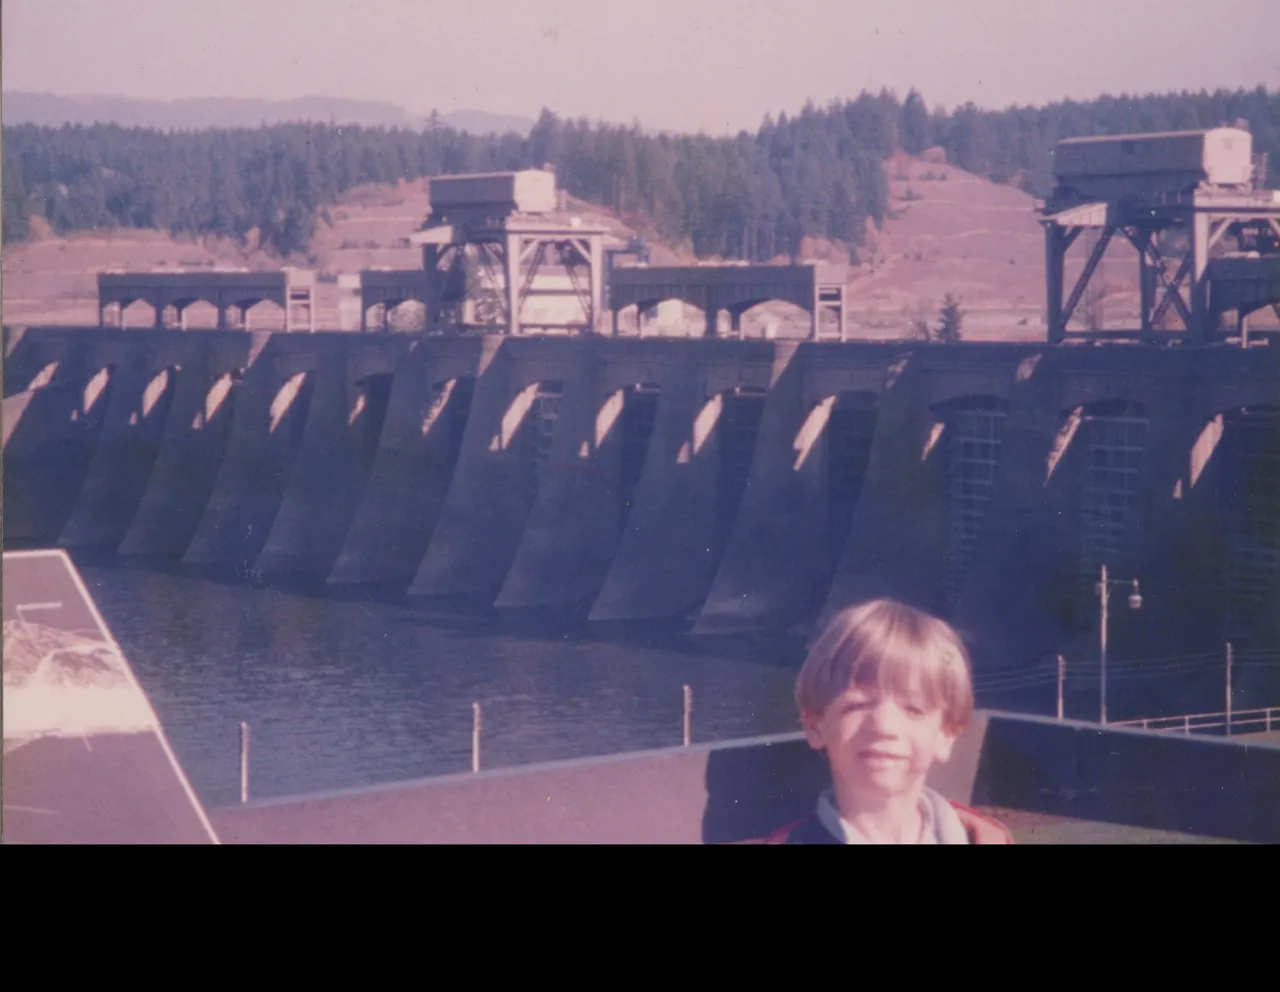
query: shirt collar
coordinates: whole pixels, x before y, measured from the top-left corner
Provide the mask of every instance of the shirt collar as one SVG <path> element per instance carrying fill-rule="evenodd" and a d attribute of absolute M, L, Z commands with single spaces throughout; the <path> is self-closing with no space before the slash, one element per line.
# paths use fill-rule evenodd
<path fill-rule="evenodd" d="M 955 811 L 943 797 L 926 787 L 921 794 L 920 809 L 922 820 L 922 834 L 918 842 L 922 844 L 943 844 L 968 843 L 968 837 Z M 820 794 L 817 805 L 817 816 L 824 827 L 836 838 L 846 844 L 868 844 L 873 843 L 855 827 L 841 817 L 835 804 L 833 790 L 828 788 Z"/>

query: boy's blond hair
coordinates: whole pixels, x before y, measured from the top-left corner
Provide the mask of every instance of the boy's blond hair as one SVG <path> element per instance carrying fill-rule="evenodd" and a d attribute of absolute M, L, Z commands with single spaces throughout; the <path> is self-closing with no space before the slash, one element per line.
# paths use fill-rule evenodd
<path fill-rule="evenodd" d="M 972 716 L 974 703 L 968 655 L 958 634 L 945 622 L 919 610 L 893 600 L 879 599 L 841 611 L 833 617 L 805 660 L 795 685 L 795 700 L 801 714 L 821 715 L 834 699 L 853 685 L 877 685 L 898 698 L 919 697 L 928 708 L 942 708 L 945 727 L 956 734 L 967 726 Z"/>

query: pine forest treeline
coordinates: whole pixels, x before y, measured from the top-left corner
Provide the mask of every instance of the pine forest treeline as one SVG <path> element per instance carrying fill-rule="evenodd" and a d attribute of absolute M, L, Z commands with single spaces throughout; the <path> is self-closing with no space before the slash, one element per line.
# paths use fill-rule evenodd
<path fill-rule="evenodd" d="M 172 133 L 107 125 L 50 128 L 25 125 L 3 127 L 3 238 L 6 243 L 27 238 L 33 216 L 43 218 L 56 233 L 116 227 L 159 228 L 176 234 L 228 236 L 243 241 L 251 234 L 280 257 L 305 253 L 325 208 L 351 187 L 441 174 L 555 166 L 562 186 L 577 197 L 605 206 L 641 230 L 702 256 L 762 260 L 796 253 L 805 236 L 830 239 L 857 249 L 870 223 L 881 224 L 890 208 L 884 161 L 898 149 L 915 154 L 940 145 L 956 167 L 1043 196 L 1050 182 L 1051 151 L 1058 139 L 1078 135 L 1193 129 L 1246 121 L 1258 152 L 1269 152 L 1272 185 L 1280 176 L 1280 94 L 1263 89 L 1121 97 L 994 111 L 967 106 L 950 113 L 929 110 L 914 90 L 903 100 L 885 92 L 765 120 L 755 133 L 728 138 L 647 134 L 638 128 L 565 120 L 545 110 L 529 136 L 471 136 L 430 121 L 422 131 L 307 124 Z"/>

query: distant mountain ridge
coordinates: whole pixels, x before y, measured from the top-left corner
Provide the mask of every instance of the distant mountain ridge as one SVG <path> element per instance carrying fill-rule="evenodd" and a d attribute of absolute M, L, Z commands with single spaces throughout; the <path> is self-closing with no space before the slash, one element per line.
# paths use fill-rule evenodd
<path fill-rule="evenodd" d="M 168 101 L 109 96 L 68 96 L 20 91 L 3 91 L 2 120 L 6 125 L 27 123 L 58 128 L 64 124 L 114 123 L 127 127 L 142 127 L 168 131 L 225 128 L 249 128 L 285 122 L 306 121 L 420 130 L 425 126 L 428 114 L 417 114 L 389 102 L 313 97 L 284 100 L 216 98 L 197 98 Z M 525 138 L 535 122 L 522 117 L 471 110 L 462 110 L 439 114 L 444 124 L 474 134 L 515 132 Z"/>

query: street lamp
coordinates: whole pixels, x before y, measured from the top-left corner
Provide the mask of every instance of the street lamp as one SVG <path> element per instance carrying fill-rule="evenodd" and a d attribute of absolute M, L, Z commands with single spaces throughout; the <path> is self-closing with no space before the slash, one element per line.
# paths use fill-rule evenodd
<path fill-rule="evenodd" d="M 1100 581 L 1097 585 L 1100 598 L 1101 621 L 1100 626 L 1101 695 L 1100 708 L 1101 712 L 1100 721 L 1103 725 L 1107 723 L 1107 669 L 1108 607 L 1111 586 L 1128 584 L 1131 580 L 1115 580 L 1108 577 L 1107 565 L 1102 565 Z M 1131 590 L 1128 600 L 1129 608 L 1134 611 L 1140 610 L 1143 604 L 1137 579 L 1132 579 Z"/>

